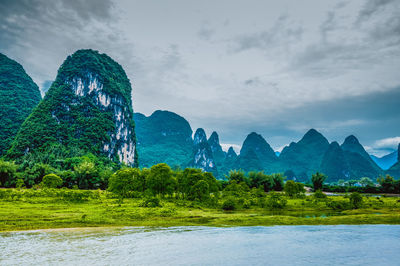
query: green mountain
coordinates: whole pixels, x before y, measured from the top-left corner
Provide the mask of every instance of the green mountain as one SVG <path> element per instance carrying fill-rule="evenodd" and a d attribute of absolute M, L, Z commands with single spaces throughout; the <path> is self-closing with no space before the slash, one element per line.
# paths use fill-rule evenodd
<path fill-rule="evenodd" d="M 212 153 L 213 157 L 218 168 L 222 168 L 225 160 L 226 155 L 224 151 L 223 151 L 219 141 L 219 137 L 217 133 L 218 132 L 213 131 L 208 140 Z"/>
<path fill-rule="evenodd" d="M 344 153 L 342 149 L 337 142 L 332 142 L 323 157 L 320 169 L 321 172 L 328 176 L 327 182 L 336 182 L 341 179 L 346 180 L 350 178 L 350 168 Z"/>
<path fill-rule="evenodd" d="M 150 167 L 155 164 L 162 163 L 166 163 L 173 167 L 186 167 L 189 162 L 190 162 L 193 150 L 192 130 L 187 120 L 173 112 L 156 110 L 151 116 L 147 117 L 140 113 L 135 113 L 134 118 L 136 125 L 137 143 L 137 147 L 140 159 L 140 167 Z"/>
<path fill-rule="evenodd" d="M 189 166 L 196 168 L 199 168 L 206 172 L 212 172 L 216 176 L 218 176 L 217 168 L 213 157 L 213 153 L 210 144 L 208 143 L 205 131 L 201 128 L 196 130 L 193 141 L 193 150 L 192 161 Z"/>
<path fill-rule="evenodd" d="M 397 179 L 400 179 L 400 143 L 398 146 L 397 157 L 397 161 L 393 166 L 388 169 L 386 173 L 392 176 Z"/>
<path fill-rule="evenodd" d="M 243 143 L 240 153 L 240 160 L 242 164 L 247 164 L 243 157 L 251 159 L 252 164 L 255 165 L 256 158 L 252 154 L 246 155 L 251 151 L 253 151 L 259 161 L 258 165 L 260 165 L 262 169 L 274 169 L 278 158 L 273 150 L 270 146 L 262 136 L 254 132 L 253 132 L 248 135 Z"/>
<path fill-rule="evenodd" d="M 397 151 L 395 151 L 393 152 L 388 154 L 381 157 L 378 157 L 374 155 L 371 155 L 371 158 L 381 169 L 386 170 L 390 168 L 392 166 L 397 162 L 397 155 L 398 157 Z"/>
<path fill-rule="evenodd" d="M 236 167 L 237 157 L 238 157 L 236 153 L 233 148 L 234 147 L 230 147 L 227 152 L 226 155 L 223 165 L 223 167 L 220 172 L 224 174 L 228 174 L 231 169 L 235 169 Z"/>
<path fill-rule="evenodd" d="M 121 162 L 131 165 L 137 165 L 135 126 L 133 116 L 130 82 L 121 66 L 107 55 L 91 50 L 79 50 L 67 58 L 59 69 L 57 76 L 44 98 L 22 125 L 6 157 L 20 161 L 26 156 L 34 157 L 39 161 L 45 161 L 53 163 L 68 157 L 80 156 L 89 153 L 102 157 L 106 157 L 116 162 Z"/>
<path fill-rule="evenodd" d="M 0 53 L 0 101 L 1 105 L 0 112 L 0 156 L 4 155 L 9 148 L 21 125 L 41 99 L 39 88 L 27 74 L 21 65 L 15 61 Z"/>
<path fill-rule="evenodd" d="M 280 167 L 282 172 L 290 171 L 294 173 L 294 175 L 298 181 L 307 181 L 312 174 L 320 170 L 321 164 L 324 156 L 329 147 L 329 143 L 327 139 L 320 133 L 314 129 L 310 129 L 303 137 L 299 142 L 295 143 L 293 142 L 288 146 L 283 149 L 279 157 L 280 163 Z"/>
<path fill-rule="evenodd" d="M 383 172 L 370 157 L 358 140 L 354 135 L 349 135 L 345 140 L 341 147 L 344 153 L 344 155 L 348 163 L 350 170 L 350 177 L 352 178 L 369 177 L 374 179 L 383 173 Z"/>

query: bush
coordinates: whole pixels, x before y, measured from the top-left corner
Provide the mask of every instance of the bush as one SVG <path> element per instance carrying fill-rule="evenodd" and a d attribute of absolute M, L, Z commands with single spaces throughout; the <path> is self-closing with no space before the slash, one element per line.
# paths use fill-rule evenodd
<path fill-rule="evenodd" d="M 231 211 L 236 209 L 237 208 L 236 203 L 236 202 L 233 198 L 229 198 L 225 200 L 222 205 L 222 209 L 226 211 Z"/>
<path fill-rule="evenodd" d="M 363 198 L 360 193 L 356 192 L 355 192 L 351 193 L 351 194 L 349 198 L 350 204 L 353 209 L 357 209 L 361 207 L 363 200 Z"/>
<path fill-rule="evenodd" d="M 56 188 L 62 185 L 63 181 L 60 177 L 54 174 L 49 174 L 44 176 L 41 183 L 43 187 L 50 188 Z"/>
<path fill-rule="evenodd" d="M 301 183 L 294 182 L 293 180 L 290 180 L 285 183 L 284 188 L 285 194 L 292 198 L 295 197 L 301 197 L 301 195 L 305 193 L 304 185 Z"/>
<path fill-rule="evenodd" d="M 349 205 L 346 201 L 338 200 L 330 200 L 326 202 L 327 207 L 332 208 L 334 210 L 343 210 L 348 209 Z"/>
<path fill-rule="evenodd" d="M 155 197 L 147 197 L 149 198 L 145 198 L 139 205 L 141 207 L 157 207 L 161 206 L 159 198 Z"/>
<path fill-rule="evenodd" d="M 325 199 L 327 198 L 326 194 L 325 194 L 319 189 L 316 191 L 315 191 L 314 195 L 313 193 L 314 198 L 319 199 Z"/>
<path fill-rule="evenodd" d="M 279 193 L 274 192 L 270 192 L 267 198 L 266 204 L 268 208 L 273 209 L 282 209 L 286 206 L 287 202 L 287 201 L 284 197 L 284 196 Z"/>

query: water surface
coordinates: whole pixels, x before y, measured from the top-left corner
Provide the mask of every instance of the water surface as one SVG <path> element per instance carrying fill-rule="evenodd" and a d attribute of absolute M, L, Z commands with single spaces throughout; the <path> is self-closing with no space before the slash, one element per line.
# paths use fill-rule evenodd
<path fill-rule="evenodd" d="M 290 265 L 400 265 L 400 225 L 339 225 L 337 226 L 284 226 L 262 227 L 233 227 L 227 228 L 197 227 L 147 228 L 140 227 L 115 229 L 109 228 L 43 231 L 32 231 L 5 233 L 0 233 L 0 265 L 150 265 Z"/>

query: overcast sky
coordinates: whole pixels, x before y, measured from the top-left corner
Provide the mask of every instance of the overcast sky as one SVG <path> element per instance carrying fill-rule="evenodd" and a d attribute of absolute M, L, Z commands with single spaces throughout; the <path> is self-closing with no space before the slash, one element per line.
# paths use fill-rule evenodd
<path fill-rule="evenodd" d="M 279 149 L 292 141 L 298 141 L 310 127 L 317 129 L 331 141 L 342 143 L 346 135 L 355 134 L 371 153 L 381 155 L 395 149 L 400 139 L 400 0 L 333 1 L 329 0 L 225 1 L 165 0 L 161 1 L 103 0 L 90 1 L 58 0 L 0 0 L 0 52 L 21 63 L 27 72 L 41 88 L 46 88 L 55 78 L 58 68 L 66 57 L 78 49 L 91 48 L 108 54 L 123 66 L 133 85 L 133 110 L 149 115 L 156 109 L 173 111 L 185 117 L 191 124 L 192 128 L 203 127 L 209 135 L 214 130 L 218 132 L 222 143 L 241 145 L 246 135 L 252 131 L 262 134 L 274 149 Z"/>

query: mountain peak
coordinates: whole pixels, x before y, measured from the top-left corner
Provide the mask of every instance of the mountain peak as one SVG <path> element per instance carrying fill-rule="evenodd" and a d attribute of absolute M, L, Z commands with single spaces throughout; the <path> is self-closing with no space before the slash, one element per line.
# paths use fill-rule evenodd
<path fill-rule="evenodd" d="M 321 133 L 314 129 L 311 129 L 307 131 L 303 137 L 299 142 L 306 142 L 304 143 L 314 142 L 319 141 L 317 142 L 322 142 L 325 144 L 329 144 L 328 140 L 324 137 Z"/>
<path fill-rule="evenodd" d="M 225 157 L 230 158 L 236 158 L 237 156 L 237 155 L 232 146 L 230 147 L 229 148 L 227 154 L 227 156 Z"/>
<path fill-rule="evenodd" d="M 209 141 L 210 145 L 217 144 L 219 145 L 219 137 L 217 133 L 218 132 L 213 131 L 208 140 L 208 143 Z"/>
<path fill-rule="evenodd" d="M 195 133 L 194 136 L 194 145 L 196 145 L 200 143 L 207 142 L 207 139 L 206 134 L 203 128 L 198 128 Z"/>
<path fill-rule="evenodd" d="M 275 153 L 268 143 L 266 141 L 261 135 L 254 132 L 253 132 L 248 135 L 243 143 L 242 147 L 240 151 L 240 155 L 242 156 L 251 151 L 253 151 L 259 158 L 264 164 L 268 164 L 277 159 L 277 157 Z"/>
<path fill-rule="evenodd" d="M 360 144 L 358 139 L 353 135 L 351 135 L 347 137 L 346 138 L 343 144 Z"/>

